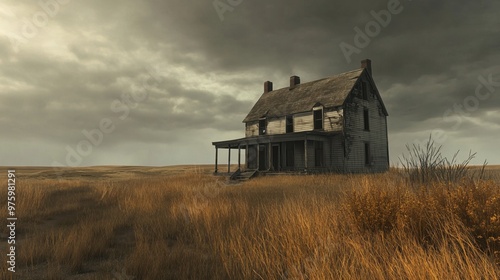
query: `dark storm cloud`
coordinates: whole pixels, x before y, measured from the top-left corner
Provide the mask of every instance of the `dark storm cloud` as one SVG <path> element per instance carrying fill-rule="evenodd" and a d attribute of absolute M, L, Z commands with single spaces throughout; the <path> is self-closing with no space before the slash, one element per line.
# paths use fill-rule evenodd
<path fill-rule="evenodd" d="M 182 157 L 179 151 L 174 161 L 157 159 L 149 161 L 139 154 L 122 157 L 120 147 L 139 147 L 142 143 L 163 151 L 172 151 L 172 147 L 185 152 L 184 157 L 211 163 L 212 152 L 209 142 L 229 137 L 240 137 L 244 134 L 241 121 L 262 92 L 262 82 L 272 80 L 276 87 L 285 87 L 290 75 L 300 75 L 304 82 L 358 68 L 360 59 L 373 59 L 373 75 L 389 112 L 390 141 L 409 142 L 416 137 L 426 137 L 428 132 L 436 129 L 445 131 L 453 139 L 467 139 L 472 130 L 476 139 L 498 135 L 498 110 L 500 103 L 500 86 L 490 86 L 488 98 L 478 98 L 476 92 L 480 77 L 500 82 L 500 38 L 497 34 L 500 21 L 497 16 L 500 5 L 498 1 L 399 1 L 400 12 L 391 15 L 389 22 L 363 47 L 355 45 L 356 27 L 364 32 L 368 23 L 375 21 L 373 13 L 379 14 L 397 1 L 262 1 L 244 0 L 223 13 L 223 20 L 211 1 L 100 1 L 82 1 L 69 1 L 50 13 L 40 5 L 8 1 L 3 4 L 10 12 L 0 30 L 0 111 L 0 130 L 13 132 L 3 141 L 17 151 L 24 150 L 18 145 L 35 145 L 31 141 L 42 143 L 48 149 L 40 157 L 60 158 L 65 156 L 67 145 L 74 147 L 84 138 L 82 131 L 96 129 L 103 118 L 111 119 L 117 128 L 105 136 L 100 153 L 89 156 L 85 164 L 132 162 L 135 157 L 142 164 L 172 164 Z M 37 34 L 16 49 L 10 39 L 15 35 L 22 36 L 26 21 L 33 23 L 33 14 L 49 13 L 47 25 L 37 28 Z M 111 109 L 113 102 L 123 102 L 137 91 L 145 91 L 149 94 L 146 100 L 128 105 L 128 113 Z M 187 144 L 199 146 L 196 132 L 202 129 L 205 140 L 194 156 Z M 340 47 L 341 42 L 360 49 L 347 57 Z M 9 164 L 11 153 L 2 155 L 2 164 Z M 401 152 L 399 142 L 390 150 L 393 155 Z M 31 161 L 26 157 L 26 164 L 40 164 L 43 160 Z M 153 80 L 148 69 L 155 69 Z M 54 0 L 47 0 L 42 3 L 59 3 Z M 144 79 L 151 81 L 144 89 Z"/>

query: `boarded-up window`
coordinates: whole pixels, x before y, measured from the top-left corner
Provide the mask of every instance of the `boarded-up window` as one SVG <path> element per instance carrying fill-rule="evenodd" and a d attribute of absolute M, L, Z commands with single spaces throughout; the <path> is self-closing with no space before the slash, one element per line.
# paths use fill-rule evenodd
<path fill-rule="evenodd" d="M 315 166 L 318 167 L 324 166 L 324 162 L 323 155 L 324 155 L 323 150 L 323 142 L 319 141 L 315 141 Z"/>
<path fill-rule="evenodd" d="M 365 149 L 365 165 L 370 165 L 371 163 L 371 157 L 370 144 L 366 142 L 364 145 L 365 146 L 364 151 Z"/>
<path fill-rule="evenodd" d="M 286 117 L 286 133 L 292 133 L 293 131 L 293 116 L 291 115 Z"/>
<path fill-rule="evenodd" d="M 286 166 L 289 167 L 294 167 L 294 142 L 286 142 Z"/>
<path fill-rule="evenodd" d="M 265 135 L 267 131 L 267 120 L 265 119 L 260 119 L 259 122 L 259 135 Z"/>
<path fill-rule="evenodd" d="M 366 108 L 364 108 L 363 112 L 364 126 L 364 130 L 369 131 L 370 128 L 369 123 L 369 110 Z"/>
<path fill-rule="evenodd" d="M 314 128 L 315 130 L 319 130 L 323 129 L 323 111 L 322 109 L 318 109 L 313 111 L 314 124 Z"/>

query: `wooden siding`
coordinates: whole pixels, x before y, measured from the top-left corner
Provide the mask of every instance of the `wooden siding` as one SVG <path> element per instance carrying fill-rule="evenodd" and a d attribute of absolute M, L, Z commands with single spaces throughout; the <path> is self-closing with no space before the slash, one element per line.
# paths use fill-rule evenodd
<path fill-rule="evenodd" d="M 282 134 L 286 133 L 286 119 L 287 118 L 284 117 L 280 118 L 272 119 L 268 120 L 267 129 L 267 134 L 272 135 L 278 134 Z"/>
<path fill-rule="evenodd" d="M 336 132 L 342 130 L 343 122 L 343 109 L 337 109 L 323 110 L 324 113 L 323 118 L 323 130 L 326 132 Z M 293 115 L 293 131 L 296 132 L 310 131 L 314 130 L 313 111 L 300 113 Z M 286 132 L 286 116 L 268 120 L 266 130 L 268 135 L 285 134 Z M 259 122 L 250 122 L 246 124 L 246 130 L 245 137 L 259 136 Z"/>
<path fill-rule="evenodd" d="M 311 110 L 310 112 L 300 113 L 294 115 L 294 132 L 312 131 L 314 127 L 313 122 L 313 113 Z"/>
<path fill-rule="evenodd" d="M 252 122 L 246 123 L 246 129 L 245 136 L 247 137 L 258 136 L 259 134 L 259 123 L 258 121 L 256 122 Z"/>
<path fill-rule="evenodd" d="M 337 135 L 331 138 L 331 152 L 330 150 L 331 157 L 331 165 L 332 169 L 340 171 L 344 171 L 344 148 L 343 139 L 342 135 Z"/>
<path fill-rule="evenodd" d="M 367 82 L 368 100 L 362 99 L 361 86 L 360 82 L 356 85 L 345 109 L 346 124 L 345 131 L 347 143 L 347 151 L 348 157 L 346 161 L 346 168 L 352 172 L 363 172 L 367 171 L 376 172 L 384 171 L 388 169 L 387 146 L 387 140 L 386 127 L 387 129 L 386 117 L 382 111 L 381 107 L 381 103 L 367 79 L 367 76 L 362 76 L 359 82 L 363 81 Z M 365 142 L 370 144 L 371 164 L 365 165 Z M 369 125 L 369 131 L 364 130 L 364 109 L 368 109 Z"/>

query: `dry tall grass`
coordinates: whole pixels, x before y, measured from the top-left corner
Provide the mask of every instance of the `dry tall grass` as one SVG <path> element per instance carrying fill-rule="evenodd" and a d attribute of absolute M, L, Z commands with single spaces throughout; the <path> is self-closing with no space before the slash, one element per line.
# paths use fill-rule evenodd
<path fill-rule="evenodd" d="M 500 279 L 500 184 L 490 181 L 465 181 L 452 186 L 442 184 L 424 188 L 407 187 L 399 174 L 284 176 L 258 178 L 239 185 L 228 185 L 220 178 L 198 172 L 179 175 L 118 181 L 89 179 L 63 180 L 18 179 L 18 279 L 119 279 L 120 275 L 133 276 L 137 279 Z M 0 277 L 8 277 L 5 266 Z M 4 209 L 6 201 L 0 201 L 0 207 Z M 0 218 L 6 218 L 4 211 L 0 211 Z M 6 197 L 2 188 L 0 197 Z"/>

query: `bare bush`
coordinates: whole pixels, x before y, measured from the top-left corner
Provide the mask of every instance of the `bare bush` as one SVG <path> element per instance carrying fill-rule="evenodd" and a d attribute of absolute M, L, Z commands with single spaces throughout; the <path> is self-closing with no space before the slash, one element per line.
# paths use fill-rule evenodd
<path fill-rule="evenodd" d="M 487 162 L 483 163 L 482 169 L 478 172 L 471 171 L 468 166 L 475 157 L 477 153 L 470 151 L 466 159 L 460 162 L 458 159 L 460 149 L 454 154 L 451 160 L 443 156 L 441 152 L 442 145 L 437 145 L 430 135 L 429 138 L 423 147 L 419 144 L 405 145 L 409 155 L 404 155 L 399 159 L 403 167 L 403 172 L 407 177 L 410 183 L 415 184 L 426 184 L 436 182 L 455 183 L 465 178 L 478 179 L 482 179 Z"/>

